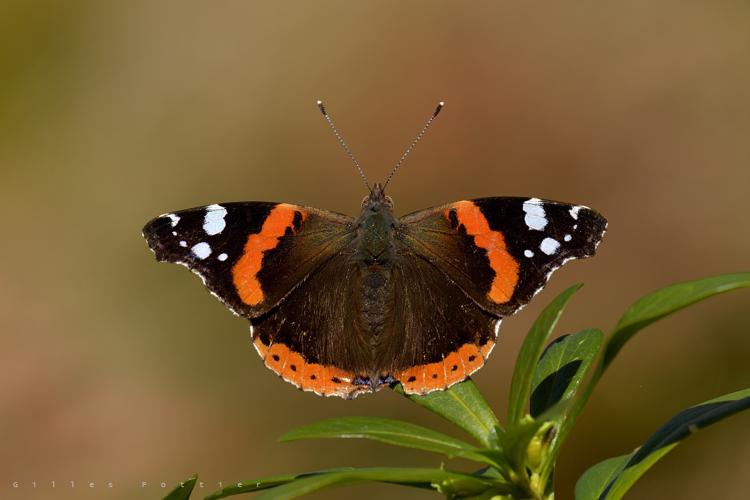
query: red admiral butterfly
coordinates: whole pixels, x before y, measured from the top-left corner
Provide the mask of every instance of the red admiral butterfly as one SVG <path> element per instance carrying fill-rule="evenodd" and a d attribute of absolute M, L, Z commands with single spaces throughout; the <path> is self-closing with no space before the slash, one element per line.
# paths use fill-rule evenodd
<path fill-rule="evenodd" d="M 483 366 L 495 344 L 502 318 L 520 310 L 545 284 L 551 273 L 568 260 L 592 256 L 606 229 L 606 219 L 587 207 L 532 198 L 496 197 L 460 201 L 398 217 L 394 213 L 392 200 L 384 194 L 385 186 L 442 108 L 442 102 L 383 184 L 370 185 L 358 218 L 291 204 L 260 202 L 223 203 L 165 214 L 150 221 L 142 231 L 158 260 L 184 265 L 201 277 L 206 287 L 235 313 L 249 320 L 253 344 L 267 367 L 298 388 L 321 395 L 352 398 L 398 381 L 408 394 L 423 394 L 447 388 L 463 380 Z M 367 184 L 361 169 L 320 103 L 320 109 Z"/>

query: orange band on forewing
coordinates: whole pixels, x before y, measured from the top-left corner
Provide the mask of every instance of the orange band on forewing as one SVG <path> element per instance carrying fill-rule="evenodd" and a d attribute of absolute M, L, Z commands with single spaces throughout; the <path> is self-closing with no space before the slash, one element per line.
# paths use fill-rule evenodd
<path fill-rule="evenodd" d="M 273 208 L 263 223 L 260 233 L 250 234 L 244 247 L 243 254 L 234 266 L 232 272 L 233 283 L 240 298 L 244 303 L 253 306 L 259 304 L 264 300 L 264 294 L 257 276 L 261 268 L 264 253 L 278 246 L 279 240 L 293 224 L 295 214 L 299 212 L 303 220 L 307 217 L 307 213 L 291 205 L 285 204 L 280 204 Z"/>
<path fill-rule="evenodd" d="M 494 303 L 504 303 L 510 301 L 518 281 L 519 264 L 510 254 L 507 249 L 503 233 L 499 231 L 493 231 L 489 226 L 488 222 L 477 205 L 470 201 L 461 201 L 452 205 L 459 223 L 465 227 L 467 234 L 474 236 L 475 245 L 486 250 L 490 265 L 495 274 L 488 296 Z M 445 212 L 445 217 L 449 218 L 450 209 Z"/>

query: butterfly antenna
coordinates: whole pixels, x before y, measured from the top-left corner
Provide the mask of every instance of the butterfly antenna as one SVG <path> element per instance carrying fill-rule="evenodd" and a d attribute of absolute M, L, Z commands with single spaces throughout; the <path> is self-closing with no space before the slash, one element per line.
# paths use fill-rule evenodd
<path fill-rule="evenodd" d="M 391 179 L 407 157 L 412 151 L 424 135 L 429 128 L 433 121 L 444 107 L 445 103 L 441 101 L 431 116 L 427 121 L 424 126 L 407 149 L 405 151 L 391 171 L 386 180 L 383 186 L 383 190 L 387 186 Z"/>
<path fill-rule="evenodd" d="M 351 151 L 341 135 L 336 128 L 327 111 L 322 101 L 318 100 L 317 104 L 325 119 L 343 148 L 357 169 L 363 181 L 370 192 L 372 192 L 372 189 L 358 161 Z"/>

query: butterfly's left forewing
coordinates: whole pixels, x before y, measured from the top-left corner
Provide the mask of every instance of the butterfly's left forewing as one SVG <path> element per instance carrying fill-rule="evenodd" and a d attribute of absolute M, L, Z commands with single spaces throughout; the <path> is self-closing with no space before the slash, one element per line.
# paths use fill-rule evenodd
<path fill-rule="evenodd" d="M 402 218 L 399 233 L 400 238 L 413 253 L 430 262 L 484 309 L 499 316 L 512 314 L 526 304 L 546 283 L 551 273 L 569 260 L 592 257 L 606 229 L 606 220 L 595 211 L 587 207 L 533 198 L 495 197 L 461 201 L 413 213 Z"/>
<path fill-rule="evenodd" d="M 212 205 L 165 214 L 152 220 L 144 227 L 143 234 L 158 260 L 184 265 L 200 276 L 208 289 L 237 314 L 250 318 L 255 318 L 271 310 L 312 273 L 348 245 L 354 236 L 352 219 L 342 215 L 289 204 L 258 202 L 242 202 Z"/>

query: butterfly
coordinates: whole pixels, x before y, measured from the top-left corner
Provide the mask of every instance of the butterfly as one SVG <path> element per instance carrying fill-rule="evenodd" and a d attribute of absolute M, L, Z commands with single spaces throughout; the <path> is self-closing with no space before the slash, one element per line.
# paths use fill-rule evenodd
<path fill-rule="evenodd" d="M 392 200 L 385 192 L 386 184 L 442 108 L 442 102 L 384 183 L 371 186 L 320 102 L 323 115 L 360 172 L 369 190 L 357 217 L 286 203 L 262 202 L 223 203 L 166 213 L 148 222 L 142 232 L 157 260 L 185 265 L 202 279 L 205 286 L 233 312 L 249 320 L 252 343 L 266 366 L 295 387 L 321 395 L 351 398 L 400 382 L 406 394 L 423 394 L 447 388 L 465 379 L 484 365 L 496 343 L 502 318 L 518 312 L 545 285 L 551 273 L 567 261 L 593 256 L 608 224 L 600 214 L 588 207 L 527 197 L 491 197 L 459 201 L 396 217 Z"/>

